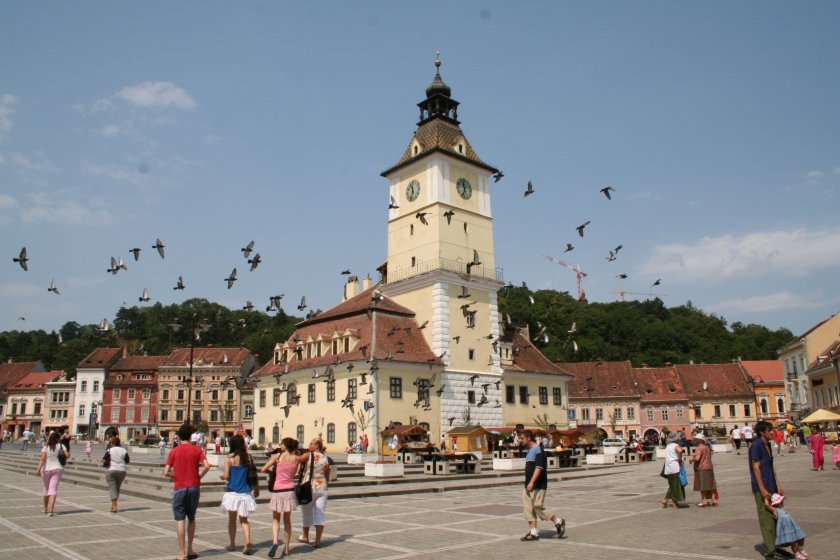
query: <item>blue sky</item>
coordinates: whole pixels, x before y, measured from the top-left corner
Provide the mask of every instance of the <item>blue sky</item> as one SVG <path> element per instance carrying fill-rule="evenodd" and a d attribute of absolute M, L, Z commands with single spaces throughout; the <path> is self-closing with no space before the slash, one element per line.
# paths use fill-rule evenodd
<path fill-rule="evenodd" d="M 835 2 L 424 2 L 184 2 L 4 2 L 0 8 L 0 289 L 0 329 L 56 329 L 69 319 L 91 324 L 112 316 L 123 302 L 134 306 L 145 287 L 163 304 L 200 296 L 239 308 L 248 300 L 264 307 L 270 294 L 285 293 L 288 311 L 305 295 L 312 306 L 326 309 L 340 301 L 344 268 L 372 277 L 386 255 L 387 184 L 378 174 L 398 160 L 415 130 L 418 103 L 434 74 L 434 52 L 441 50 L 443 76 L 459 102 L 462 127 L 479 156 L 506 173 L 493 192 L 497 262 L 510 282 L 574 292 L 575 275 L 540 257 L 545 252 L 578 264 L 589 274 L 585 286 L 590 301 L 612 301 L 615 290 L 662 293 L 668 306 L 688 302 L 728 319 L 802 331 L 840 309 L 836 280 L 840 271 L 840 143 L 839 4 Z M 265 263 L 250 273 L 238 250 L 252 238 Z M 113 255 L 125 258 L 129 269 L 113 277 L 105 272 Z M 29 250 L 29 273 L 11 261 L 23 245 Z M 240 280 L 228 291 L 223 280 L 236 265 Z M 150 248 L 159 236 L 167 246 L 163 261 Z M 624 248 L 615 262 L 606 262 L 607 251 L 620 243 Z M 538 192 L 525 200 L 521 195 L 529 178 Z M 612 202 L 598 192 L 605 184 L 616 188 Z M 144 249 L 137 264 L 127 251 L 135 245 Z M 583 240 L 573 228 L 591 219 Z M 62 295 L 46 292 L 54 277 Z M 181 274 L 187 290 L 171 290 Z M 566 241 L 577 248 L 563 256 Z"/>

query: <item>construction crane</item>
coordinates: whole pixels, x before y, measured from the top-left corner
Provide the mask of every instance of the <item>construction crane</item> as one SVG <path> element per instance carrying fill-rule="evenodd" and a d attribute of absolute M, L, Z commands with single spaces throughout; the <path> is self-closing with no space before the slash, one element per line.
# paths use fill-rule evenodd
<path fill-rule="evenodd" d="M 623 290 L 612 290 L 611 293 L 619 294 L 620 301 L 625 301 L 625 294 L 638 295 L 642 295 L 659 297 L 663 297 L 669 294 L 654 293 L 638 292 Z"/>
<path fill-rule="evenodd" d="M 544 257 L 552 262 L 570 270 L 576 273 L 577 277 L 577 281 L 578 301 L 585 302 L 586 298 L 586 295 L 582 285 L 582 279 L 588 275 L 581 270 L 579 265 L 571 265 L 561 260 L 549 255 L 543 255 Z"/>

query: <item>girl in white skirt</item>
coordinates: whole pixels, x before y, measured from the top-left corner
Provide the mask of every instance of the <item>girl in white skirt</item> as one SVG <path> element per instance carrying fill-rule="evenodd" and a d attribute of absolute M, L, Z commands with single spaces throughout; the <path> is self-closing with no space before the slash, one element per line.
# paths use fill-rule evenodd
<path fill-rule="evenodd" d="M 228 512 L 229 517 L 228 528 L 230 540 L 230 545 L 226 547 L 228 551 L 235 551 L 236 519 L 238 515 L 245 541 L 243 554 L 250 555 L 254 553 L 251 543 L 250 526 L 247 514 L 256 510 L 255 496 L 259 497 L 259 490 L 256 477 L 256 470 L 248 453 L 243 435 L 235 435 L 230 440 L 230 455 L 225 459 L 224 472 L 221 476 L 222 480 L 228 481 L 221 505 L 222 511 Z"/>

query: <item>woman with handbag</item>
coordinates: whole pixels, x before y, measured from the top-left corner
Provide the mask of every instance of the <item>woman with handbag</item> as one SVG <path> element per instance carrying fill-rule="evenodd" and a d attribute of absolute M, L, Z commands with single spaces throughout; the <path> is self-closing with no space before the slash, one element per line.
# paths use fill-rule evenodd
<path fill-rule="evenodd" d="M 60 443 L 60 434 L 56 431 L 52 431 L 46 443 L 41 450 L 41 455 L 36 472 L 37 476 L 42 476 L 44 489 L 43 499 L 44 503 L 43 513 L 53 516 L 58 486 L 64 471 L 64 466 L 70 455 L 69 451 Z"/>
<path fill-rule="evenodd" d="M 228 551 L 235 551 L 236 519 L 238 515 L 245 541 L 242 554 L 251 555 L 255 552 L 251 545 L 250 525 L 247 514 L 256 510 L 256 504 L 255 497 L 259 497 L 259 489 L 256 477 L 256 468 L 247 451 L 244 437 L 240 435 L 234 435 L 229 439 L 230 453 L 224 462 L 224 471 L 220 478 L 228 482 L 221 506 L 222 511 L 228 513 L 228 529 L 230 540 L 230 546 L 226 547 Z"/>
<path fill-rule="evenodd" d="M 304 482 L 310 482 L 312 489 L 312 501 L 307 504 L 301 504 L 303 534 L 296 540 L 306 544 L 310 543 L 309 534 L 311 526 L 315 525 L 315 541 L 312 545 L 316 548 L 320 548 L 322 535 L 325 523 L 325 513 L 328 496 L 328 483 L 330 475 L 330 464 L 325 452 L 323 440 L 315 437 L 309 444 L 309 453 L 300 457 L 308 462 L 302 467 L 305 474 Z"/>
<path fill-rule="evenodd" d="M 126 476 L 127 470 L 126 466 L 130 461 L 128 453 L 121 445 L 120 437 L 114 436 L 109 441 L 110 445 L 103 458 L 103 466 L 107 469 L 105 478 L 108 486 L 111 502 L 110 513 L 117 513 L 119 509 L 117 505 L 120 494 L 120 490 Z"/>
<path fill-rule="evenodd" d="M 668 480 L 668 491 L 662 501 L 662 507 L 667 508 L 669 499 L 673 502 L 675 507 L 680 508 L 688 508 L 689 506 L 684 503 L 685 498 L 683 486 L 680 479 L 680 473 L 682 466 L 682 461 L 683 449 L 678 442 L 681 436 L 679 432 L 672 432 L 668 435 L 665 453 L 665 463 L 661 475 Z"/>
<path fill-rule="evenodd" d="M 280 521 L 282 516 L 284 532 L 284 548 L 283 555 L 290 555 L 291 529 L 291 512 L 297 508 L 299 504 L 295 491 L 296 485 L 295 480 L 300 464 L 305 458 L 296 454 L 299 445 L 298 441 L 292 438 L 283 438 L 279 446 L 281 452 L 272 456 L 268 462 L 261 470 L 267 472 L 274 469 L 273 484 L 269 487 L 272 494 L 269 507 L 272 512 L 272 535 L 273 543 L 268 552 L 268 556 L 273 558 L 276 554 L 279 544 Z"/>

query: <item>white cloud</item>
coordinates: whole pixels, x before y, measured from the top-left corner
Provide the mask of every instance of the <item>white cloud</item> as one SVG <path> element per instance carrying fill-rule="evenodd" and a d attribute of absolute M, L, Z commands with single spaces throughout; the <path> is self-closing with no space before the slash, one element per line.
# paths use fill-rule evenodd
<path fill-rule="evenodd" d="M 815 170 L 807 173 L 806 172 L 805 178 L 808 179 L 815 179 L 824 177 L 825 173 L 821 171 L 817 170 Z"/>
<path fill-rule="evenodd" d="M 120 128 L 116 125 L 112 124 L 106 124 L 100 131 L 103 136 L 111 138 L 118 136 L 120 132 Z"/>
<path fill-rule="evenodd" d="M 17 100 L 17 98 L 9 94 L 0 95 L 0 131 L 7 131 L 11 129 L 12 125 L 12 117 L 16 111 L 13 106 Z"/>
<path fill-rule="evenodd" d="M 651 256 L 640 268 L 641 274 L 672 279 L 697 280 L 719 280 L 737 277 L 749 277 L 770 273 L 787 276 L 805 276 L 812 270 L 836 267 L 840 264 L 833 256 L 840 245 L 840 227 L 813 231 L 803 228 L 794 230 L 760 231 L 737 236 L 729 234 L 718 237 L 705 237 L 693 244 L 673 243 L 656 246 Z"/>
<path fill-rule="evenodd" d="M 775 293 L 744 298 L 727 299 L 711 305 L 703 306 L 704 310 L 711 312 L 754 312 L 758 313 L 789 309 L 812 309 L 820 307 L 825 301 L 818 297 L 807 298 L 788 291 L 781 291 Z"/>
<path fill-rule="evenodd" d="M 82 172 L 89 175 L 104 177 L 114 181 L 123 181 L 137 185 L 143 182 L 142 174 L 137 171 L 121 166 L 114 164 L 105 164 L 85 163 L 82 167 Z"/>
<path fill-rule="evenodd" d="M 157 108 L 162 109 L 172 106 L 183 109 L 193 109 L 197 104 L 187 91 L 171 82 L 144 82 L 136 85 L 123 87 L 115 96 L 120 99 L 136 106 L 147 108 Z"/>
<path fill-rule="evenodd" d="M 46 287 L 40 287 L 33 284 L 23 283 L 15 283 L 12 282 L 0 284 L 0 297 L 9 297 L 14 298 L 29 297 L 35 295 L 39 295 L 46 290 Z"/>
<path fill-rule="evenodd" d="M 13 208 L 17 206 L 17 201 L 12 197 L 6 194 L 0 193 L 0 209 L 6 209 Z"/>
<path fill-rule="evenodd" d="M 834 174 L 840 174 L 840 167 L 836 167 L 832 170 Z"/>
<path fill-rule="evenodd" d="M 82 225 L 103 226 L 111 223 L 111 217 L 99 200 L 91 199 L 84 204 L 74 201 L 65 200 L 61 201 L 55 200 L 54 196 L 42 192 L 31 195 L 32 203 L 21 208 L 19 214 L 22 221 L 28 223 L 33 223 L 57 225 Z"/>

